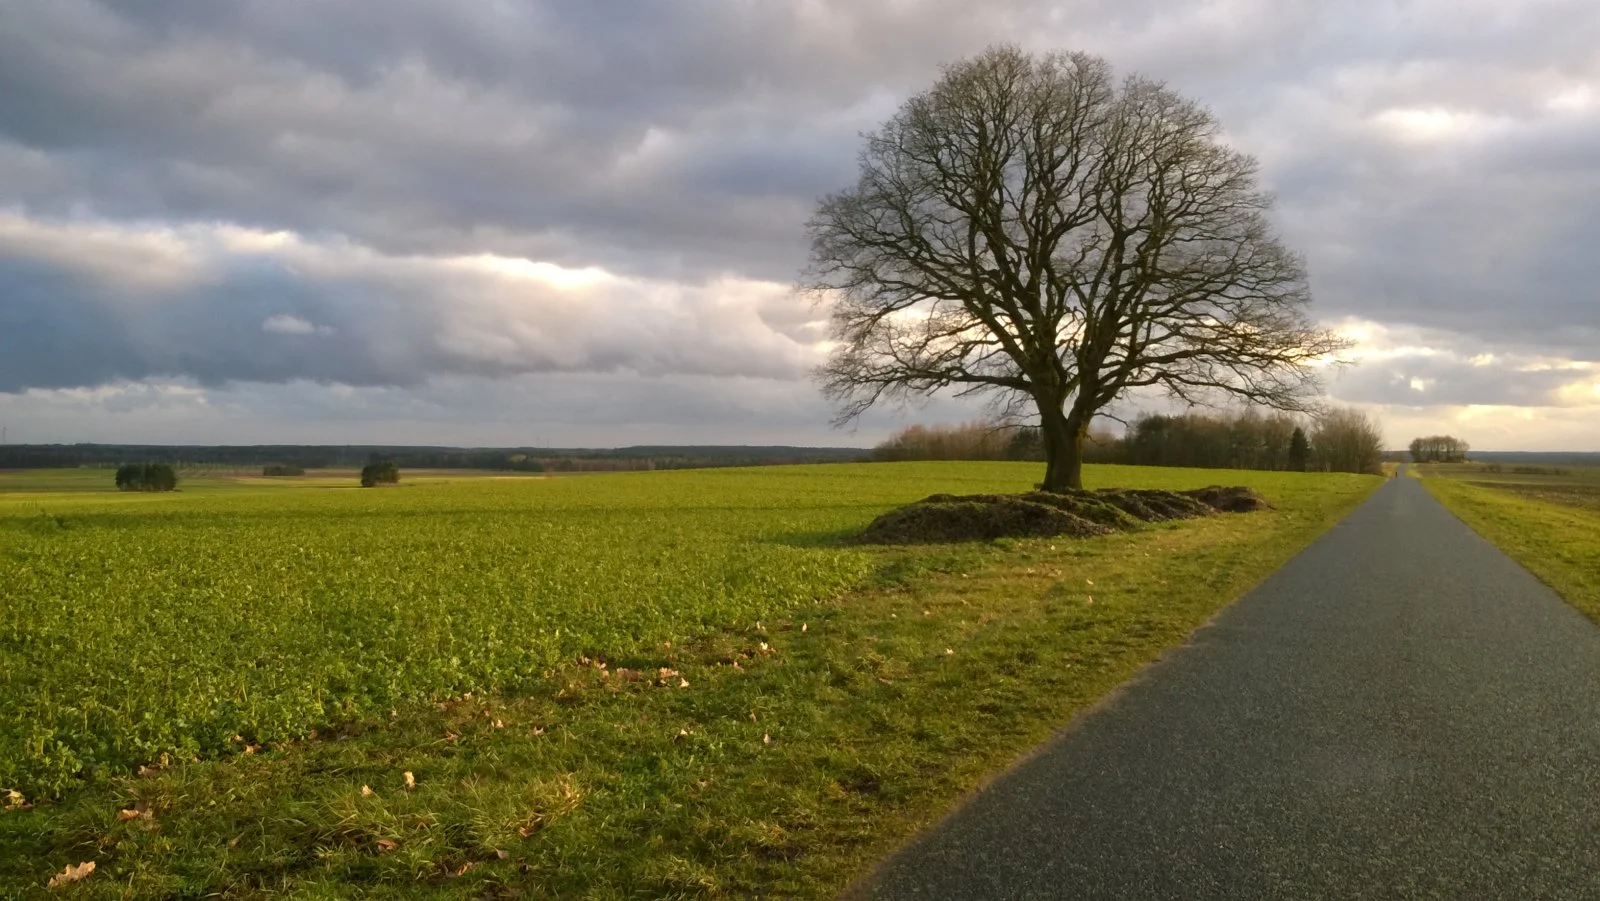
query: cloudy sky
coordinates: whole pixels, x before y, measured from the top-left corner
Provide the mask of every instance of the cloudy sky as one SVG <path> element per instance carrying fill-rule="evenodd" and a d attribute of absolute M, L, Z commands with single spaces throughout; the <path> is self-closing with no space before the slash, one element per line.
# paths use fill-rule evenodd
<path fill-rule="evenodd" d="M 272 442 L 596 445 L 643 443 L 870 444 L 899 422 L 962 418 L 954 402 L 876 416 L 841 434 L 806 374 L 820 359 L 817 315 L 790 288 L 806 258 L 803 224 L 818 197 L 852 183 L 859 137 L 938 76 L 938 66 L 1000 41 L 1102 54 L 1119 68 L 1161 78 L 1216 110 L 1233 144 L 1261 159 L 1285 238 L 1308 257 L 1318 317 L 1361 342 L 1329 394 L 1378 413 L 1397 447 L 1419 432 L 1452 431 L 1483 449 L 1600 449 L 1600 4 L 1589 0 L 920 0 L 381 0 L 0 0 L 0 416 L 14 441 Z"/>

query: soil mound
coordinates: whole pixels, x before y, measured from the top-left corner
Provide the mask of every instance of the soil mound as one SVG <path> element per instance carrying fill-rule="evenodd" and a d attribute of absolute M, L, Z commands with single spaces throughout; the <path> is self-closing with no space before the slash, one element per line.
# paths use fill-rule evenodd
<path fill-rule="evenodd" d="M 1019 495 L 935 495 L 880 516 L 856 538 L 857 543 L 876 544 L 945 543 L 1003 538 L 1068 537 L 1084 538 L 1132 529 L 1143 523 L 1197 518 L 1223 512 L 1247 512 L 1270 509 L 1265 499 L 1248 488 L 1215 486 L 1186 492 L 1151 490 L 1108 490 L 1055 493 L 1037 491 Z"/>
<path fill-rule="evenodd" d="M 880 544 L 942 543 L 994 539 L 1005 537 L 1088 537 L 1111 533 L 1112 529 L 1053 506 L 1033 502 L 1020 496 L 984 495 L 961 497 L 937 496 L 891 511 L 874 520 L 856 539 L 859 543 Z"/>
<path fill-rule="evenodd" d="M 1206 488 L 1186 492 L 1186 494 L 1199 500 L 1217 511 L 1231 513 L 1244 513 L 1270 510 L 1271 506 L 1264 497 L 1248 488 L 1240 486 L 1229 487 L 1211 486 Z"/>

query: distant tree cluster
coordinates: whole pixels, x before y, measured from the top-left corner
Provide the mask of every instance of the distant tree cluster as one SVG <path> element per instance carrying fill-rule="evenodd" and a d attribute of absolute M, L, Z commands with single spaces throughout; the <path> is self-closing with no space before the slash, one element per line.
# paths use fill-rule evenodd
<path fill-rule="evenodd" d="M 944 460 L 1046 461 L 1045 444 L 1041 430 L 1035 426 L 1017 426 L 995 421 L 974 421 L 960 424 L 913 425 L 900 430 L 872 449 L 871 460 L 880 462 Z M 1085 448 L 1085 459 L 1092 463 L 1120 462 L 1120 438 L 1102 430 L 1089 434 Z"/>
<path fill-rule="evenodd" d="M 1176 466 L 1283 471 L 1308 468 L 1309 450 L 1297 460 L 1294 452 L 1295 432 L 1301 432 L 1301 443 L 1306 443 L 1304 431 L 1295 417 L 1282 413 L 1266 415 L 1252 409 L 1236 414 L 1206 414 L 1191 412 L 1175 415 L 1147 415 L 1133 421 L 1124 440 L 1123 462 L 1138 465 Z"/>
<path fill-rule="evenodd" d="M 1416 438 L 1410 443 L 1409 452 L 1413 462 L 1422 463 L 1440 462 L 1445 463 L 1456 463 L 1465 461 L 1470 448 L 1467 442 L 1452 436 L 1431 436 Z"/>
<path fill-rule="evenodd" d="M 1382 434 L 1376 423 L 1356 410 L 1333 410 L 1313 420 L 1309 427 L 1297 416 L 1251 408 L 1234 413 L 1147 414 L 1133 421 L 1121 437 L 1102 431 L 1091 433 L 1085 445 L 1085 462 L 1179 467 L 1284 471 L 1337 471 L 1380 474 L 1382 461 Z M 1045 448 L 1037 427 L 1008 428 L 994 422 L 975 422 L 951 426 L 910 426 L 873 449 L 873 460 L 1045 460 Z"/>
<path fill-rule="evenodd" d="M 1313 455 L 1314 468 L 1323 471 L 1359 473 L 1382 475 L 1383 438 L 1380 426 L 1372 417 L 1358 410 L 1345 408 L 1328 411 L 1319 417 L 1310 439 Z"/>
<path fill-rule="evenodd" d="M 171 465 L 162 463 L 134 463 L 121 465 L 116 471 L 115 482 L 118 489 L 124 491 L 174 491 L 178 481 L 175 470 Z"/>
<path fill-rule="evenodd" d="M 306 471 L 304 467 L 293 464 L 270 464 L 263 467 L 262 475 L 268 477 L 299 476 L 304 475 Z"/>
<path fill-rule="evenodd" d="M 392 461 L 374 461 L 363 467 L 360 478 L 362 487 L 370 488 L 382 485 L 397 484 L 400 479 L 399 469 L 396 463 Z"/>
<path fill-rule="evenodd" d="M 1383 437 L 1378 424 L 1361 412 L 1347 409 L 1328 410 L 1312 420 L 1309 431 L 1299 418 L 1283 413 L 1262 414 L 1252 409 L 1233 414 L 1209 414 L 1149 415 L 1134 421 L 1123 441 L 1122 461 L 1130 464 L 1285 471 L 1319 471 L 1376 474 L 1382 473 Z"/>
<path fill-rule="evenodd" d="M 874 448 L 872 454 L 873 460 L 888 462 L 918 460 L 994 460 L 1019 459 L 1010 454 L 1013 435 L 995 424 L 977 421 L 952 425 L 914 425 L 901 430 Z"/>

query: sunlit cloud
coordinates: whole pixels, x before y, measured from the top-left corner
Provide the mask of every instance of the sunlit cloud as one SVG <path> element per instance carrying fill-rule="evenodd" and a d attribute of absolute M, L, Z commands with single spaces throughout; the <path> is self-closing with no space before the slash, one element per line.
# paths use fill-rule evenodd
<path fill-rule="evenodd" d="M 329 326 L 314 324 L 302 318 L 290 315 L 279 314 L 270 317 L 263 321 L 261 327 L 262 331 L 275 334 L 290 335 L 332 335 L 337 331 Z"/>
<path fill-rule="evenodd" d="M 1373 118 L 1382 127 L 1401 140 L 1420 142 L 1447 141 L 1481 136 L 1504 124 L 1493 118 L 1473 111 L 1455 110 L 1439 107 L 1423 108 L 1400 108 L 1384 110 Z"/>

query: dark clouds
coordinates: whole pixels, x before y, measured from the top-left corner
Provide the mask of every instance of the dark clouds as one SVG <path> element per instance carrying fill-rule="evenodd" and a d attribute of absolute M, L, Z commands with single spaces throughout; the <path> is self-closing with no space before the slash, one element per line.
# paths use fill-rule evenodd
<path fill-rule="evenodd" d="M 513 380 L 546 374 L 773 380 L 796 385 L 819 354 L 813 313 L 782 290 L 805 259 L 801 227 L 816 198 L 851 181 L 859 136 L 937 75 L 938 66 L 998 40 L 1103 53 L 1118 67 L 1162 77 L 1216 109 L 1234 142 L 1262 159 L 1287 238 L 1307 255 L 1322 317 L 1425 330 L 1428 354 L 1367 360 L 1334 384 L 1345 400 L 1418 406 L 1565 404 L 1569 383 L 1503 361 L 1551 357 L 1553 367 L 1600 357 L 1600 53 L 1600 6 L 1586 0 L 1388 0 L 1335 4 L 1312 0 L 1091 0 L 754 2 L 735 0 L 446 4 L 416 0 L 144 0 L 0 0 L 0 392 L 175 380 L 211 390 L 230 384 L 398 386 L 419 405 L 431 379 Z M 819 427 L 811 402 L 781 391 L 764 397 L 776 414 Z M 638 409 L 620 388 L 600 407 Z M 548 272 L 517 268 L 517 259 L 562 267 Z"/>
<path fill-rule="evenodd" d="M 437 375 L 507 376 L 530 373 L 624 371 L 646 377 L 674 374 L 799 379 L 814 361 L 811 347 L 820 324 L 780 286 L 727 279 L 691 286 L 623 278 L 493 257 L 389 258 L 341 245 L 309 245 L 281 236 L 230 230 L 152 235 L 103 227 L 91 232 L 65 225 L 41 227 L 22 218 L 0 217 L 0 319 L 0 333 L 21 338 L 0 357 L 0 391 L 70 387 L 182 375 L 211 386 L 236 381 L 285 382 L 299 379 L 358 386 L 415 385 Z M 76 253 L 93 262 L 74 266 Z"/>

